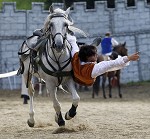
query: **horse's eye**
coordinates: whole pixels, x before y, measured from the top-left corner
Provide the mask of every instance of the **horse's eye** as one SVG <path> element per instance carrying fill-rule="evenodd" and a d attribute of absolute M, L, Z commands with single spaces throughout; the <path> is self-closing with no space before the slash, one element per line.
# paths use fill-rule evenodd
<path fill-rule="evenodd" d="M 64 27 L 68 27 L 68 24 L 66 23 L 64 23 Z"/>
<path fill-rule="evenodd" d="M 53 28 L 53 23 L 50 23 L 49 26 L 50 29 Z"/>

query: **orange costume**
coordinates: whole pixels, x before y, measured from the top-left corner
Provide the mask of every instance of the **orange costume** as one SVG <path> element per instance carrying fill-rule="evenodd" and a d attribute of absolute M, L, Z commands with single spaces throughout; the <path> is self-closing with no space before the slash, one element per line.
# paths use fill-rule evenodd
<path fill-rule="evenodd" d="M 74 76 L 74 81 L 82 85 L 89 85 L 89 86 L 93 84 L 95 80 L 95 78 L 92 78 L 91 75 L 93 68 L 95 64 L 93 63 L 89 63 L 82 65 L 81 66 L 80 61 L 78 56 L 78 52 L 74 54 L 72 61 L 72 65 Z"/>

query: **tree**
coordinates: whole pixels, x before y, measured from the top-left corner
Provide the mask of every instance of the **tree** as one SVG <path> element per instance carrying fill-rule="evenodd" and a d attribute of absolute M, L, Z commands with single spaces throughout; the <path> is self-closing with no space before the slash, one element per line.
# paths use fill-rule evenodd
<path fill-rule="evenodd" d="M 51 4 L 52 6 L 52 3 L 62 3 L 62 0 L 44 0 L 45 7 L 44 7 L 47 11 L 49 8 Z"/>
<path fill-rule="evenodd" d="M 73 2 L 87 2 L 87 8 L 90 9 L 94 8 L 94 1 L 107 1 L 105 0 L 45 0 L 45 9 L 49 9 L 49 6 L 53 3 L 63 3 L 64 5 L 64 7 L 65 11 L 68 7 L 72 7 L 73 6 Z M 111 0 L 107 0 L 109 1 Z"/>
<path fill-rule="evenodd" d="M 74 0 L 63 0 L 64 6 L 65 11 L 68 7 L 72 7 Z"/>

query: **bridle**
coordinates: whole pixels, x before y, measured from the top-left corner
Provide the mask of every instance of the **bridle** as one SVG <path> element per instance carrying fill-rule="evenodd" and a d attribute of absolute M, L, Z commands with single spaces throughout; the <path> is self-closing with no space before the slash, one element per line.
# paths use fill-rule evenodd
<path fill-rule="evenodd" d="M 54 34 L 52 33 L 50 25 L 46 31 L 45 30 L 44 36 L 48 39 L 51 46 L 51 47 L 55 49 L 57 47 L 55 43 L 55 38 L 58 34 L 59 35 L 63 38 L 63 44 L 62 48 L 66 47 L 65 46 L 65 42 L 67 38 L 67 30 L 66 33 L 63 35 L 62 33 L 58 32 Z M 62 17 L 66 19 L 67 20 L 68 20 L 66 15 L 62 13 L 54 13 L 50 15 L 49 20 L 51 20 L 53 18 Z M 68 27 L 67 25 L 67 29 L 68 31 Z"/>

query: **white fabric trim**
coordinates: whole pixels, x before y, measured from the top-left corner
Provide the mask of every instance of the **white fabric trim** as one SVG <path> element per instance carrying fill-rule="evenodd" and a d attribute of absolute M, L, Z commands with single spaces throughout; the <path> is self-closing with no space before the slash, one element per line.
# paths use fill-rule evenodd
<path fill-rule="evenodd" d="M 16 71 L 12 71 L 7 73 L 0 74 L 0 78 L 4 78 L 16 75 L 18 71 L 17 69 Z"/>

